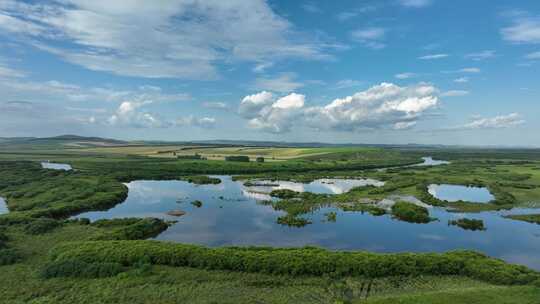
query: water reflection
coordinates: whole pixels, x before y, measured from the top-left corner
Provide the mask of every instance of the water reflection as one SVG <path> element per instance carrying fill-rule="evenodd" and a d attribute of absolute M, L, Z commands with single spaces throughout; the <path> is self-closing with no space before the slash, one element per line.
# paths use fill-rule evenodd
<path fill-rule="evenodd" d="M 0 197 L 0 214 L 8 213 L 9 211 L 8 207 L 7 209 L 7 204 L 4 198 Z"/>
<path fill-rule="evenodd" d="M 248 181 L 253 185 L 248 187 L 247 186 L 247 191 L 257 194 L 265 194 L 269 193 L 273 190 L 286 189 L 298 192 L 308 192 L 322 194 L 341 194 L 350 191 L 352 188 L 364 186 L 371 186 L 380 187 L 384 185 L 384 182 L 372 179 L 318 179 L 308 183 L 304 183 L 288 181 L 280 181 L 260 180 Z"/>
<path fill-rule="evenodd" d="M 42 168 L 49 169 L 59 170 L 63 170 L 67 171 L 72 170 L 72 169 L 71 165 L 67 164 L 56 163 L 52 163 L 47 161 L 48 162 L 41 162 Z"/>
<path fill-rule="evenodd" d="M 484 187 L 472 187 L 460 185 L 440 184 L 442 185 L 435 184 L 431 184 L 428 188 L 428 192 L 433 196 L 441 200 L 445 200 L 451 202 L 455 202 L 460 200 L 465 201 L 471 202 L 486 203 L 491 201 L 495 199 L 488 189 Z"/>
<path fill-rule="evenodd" d="M 367 250 L 379 252 L 439 252 L 458 249 L 468 249 L 477 250 L 513 263 L 519 263 L 540 270 L 540 226 L 528 223 L 502 218 L 500 212 L 485 212 L 477 214 L 463 214 L 449 213 L 442 209 L 434 207 L 430 209 L 430 215 L 440 220 L 426 224 L 412 224 L 395 220 L 389 215 L 377 217 L 357 212 L 347 212 L 332 208 L 325 208 L 306 216 L 314 223 L 302 228 L 292 228 L 277 224 L 275 219 L 285 213 L 273 210 L 271 206 L 260 205 L 255 201 L 263 197 L 253 196 L 241 182 L 235 182 L 228 176 L 219 176 L 223 182 L 218 185 L 196 185 L 181 181 L 135 181 L 127 184 L 130 192 L 126 201 L 107 211 L 99 212 L 91 212 L 79 215 L 90 219 L 149 216 L 179 221 L 155 239 L 178 242 L 201 244 L 211 246 L 236 245 L 297 246 L 314 245 L 331 249 L 352 250 Z M 454 226 L 447 226 L 449 220 L 463 217 L 476 218 L 484 221 L 487 231 L 467 231 Z M 324 214 L 331 211 L 337 212 L 337 223 L 326 223 Z M 165 212 L 176 209 L 185 211 L 186 215 L 179 217 L 168 216 Z M 200 200 L 204 203 L 201 208 L 197 208 L 189 203 L 194 200 Z M 394 197 L 387 198 L 390 200 L 407 199 L 414 202 L 414 197 Z"/>

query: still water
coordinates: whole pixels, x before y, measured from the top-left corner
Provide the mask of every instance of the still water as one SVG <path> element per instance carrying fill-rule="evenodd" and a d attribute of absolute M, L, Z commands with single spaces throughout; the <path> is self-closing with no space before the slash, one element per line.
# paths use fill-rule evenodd
<path fill-rule="evenodd" d="M 155 217 L 179 221 L 157 237 L 158 240 L 199 244 L 211 246 L 237 245 L 299 246 L 314 245 L 331 249 L 354 250 L 366 250 L 378 252 L 438 252 L 459 249 L 470 249 L 477 250 L 513 263 L 518 263 L 540 270 L 540 225 L 531 224 L 502 218 L 498 212 L 485 212 L 478 214 L 463 214 L 449 213 L 439 208 L 429 208 L 431 215 L 440 220 L 426 224 L 412 224 L 395 220 L 389 215 L 377 217 L 357 212 L 346 212 L 333 208 L 325 208 L 306 216 L 313 224 L 300 228 L 292 228 L 277 224 L 275 219 L 285 213 L 257 203 L 257 197 L 249 193 L 256 193 L 241 183 L 233 181 L 230 176 L 218 176 L 223 182 L 217 185 L 196 185 L 181 181 L 135 181 L 127 184 L 129 191 L 126 201 L 107 211 L 85 213 L 78 216 L 92 219 L 131 217 Z M 448 226 L 448 220 L 463 217 L 482 219 L 488 231 L 467 231 L 455 226 Z M 337 222 L 327 222 L 324 214 L 331 211 L 337 212 Z M 170 216 L 165 213 L 172 210 L 181 210 L 186 212 L 185 216 L 178 217 Z M 198 208 L 189 203 L 195 199 L 203 202 L 202 207 Z"/>
<path fill-rule="evenodd" d="M 42 167 L 46 169 L 63 170 L 67 171 L 72 170 L 72 169 L 71 165 L 67 164 L 56 163 L 46 162 L 41 162 Z"/>
<path fill-rule="evenodd" d="M 484 187 L 472 187 L 459 185 L 441 184 L 442 185 L 435 184 L 431 184 L 428 188 L 428 192 L 433 196 L 441 200 L 445 200 L 451 202 L 459 201 L 459 200 L 471 202 L 486 203 L 491 201 L 495 199 L 488 189 Z"/>
<path fill-rule="evenodd" d="M 7 206 L 6 202 L 4 198 L 0 197 L 0 214 L 8 213 L 9 211 L 7 207 Z"/>

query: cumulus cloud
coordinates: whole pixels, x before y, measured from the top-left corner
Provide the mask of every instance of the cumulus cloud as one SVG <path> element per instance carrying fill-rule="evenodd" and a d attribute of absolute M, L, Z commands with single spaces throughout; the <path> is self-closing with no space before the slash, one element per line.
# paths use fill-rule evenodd
<path fill-rule="evenodd" d="M 411 128 L 431 110 L 436 108 L 439 104 L 438 91 L 435 87 L 429 84 L 421 83 L 414 86 L 402 87 L 389 83 L 382 83 L 348 97 L 336 99 L 328 104 L 323 106 L 305 107 L 305 96 L 293 93 L 276 100 L 271 93 L 263 92 L 245 97 L 240 105 L 239 111 L 244 117 L 249 119 L 248 125 L 253 128 L 276 133 L 282 133 L 290 131 L 293 126 L 306 127 L 321 130 L 356 131 L 385 128 L 399 130 Z"/>
<path fill-rule="evenodd" d="M 255 89 L 266 90 L 281 92 L 285 93 L 293 91 L 299 88 L 304 86 L 304 84 L 296 80 L 296 73 L 282 73 L 275 77 L 257 77 L 253 86 Z"/>
<path fill-rule="evenodd" d="M 148 101 L 144 102 L 124 101 L 120 105 L 114 114 L 108 118 L 107 122 L 113 126 L 123 126 L 141 128 L 160 128 L 171 127 L 170 123 L 163 120 L 156 114 L 150 113 L 151 112 L 140 111 L 140 108 L 148 104 L 153 103 Z"/>
<path fill-rule="evenodd" d="M 469 78 L 467 77 L 461 77 L 454 79 L 454 82 L 459 83 L 465 83 L 469 82 Z"/>
<path fill-rule="evenodd" d="M 432 4 L 432 0 L 399 0 L 399 2 L 402 6 L 414 8 L 421 8 L 426 7 Z"/>
<path fill-rule="evenodd" d="M 449 57 L 449 55 L 447 54 L 442 53 L 438 54 L 433 54 L 425 55 L 417 58 L 423 60 L 428 60 L 441 59 Z"/>
<path fill-rule="evenodd" d="M 105 71 L 121 75 L 156 78 L 212 79 L 219 75 L 218 67 L 220 62 L 242 61 L 255 62 L 275 61 L 285 58 L 295 58 L 313 60 L 325 60 L 333 57 L 327 53 L 336 45 L 309 38 L 304 33 L 299 33 L 288 20 L 275 13 L 269 4 L 263 0 L 242 1 L 196 0 L 175 0 L 158 3 L 154 1 L 112 1 L 100 0 L 90 1 L 80 0 L 29 2 L 7 0 L 0 2 L 0 33 L 9 38 L 16 34 L 19 40 L 56 55 L 67 61 L 95 71 Z"/>
<path fill-rule="evenodd" d="M 267 106 L 273 102 L 273 95 L 271 92 L 263 91 L 262 92 L 244 97 L 240 104 L 238 112 L 243 117 L 247 118 L 251 118 L 257 115 L 263 108 Z"/>
<path fill-rule="evenodd" d="M 273 133 L 282 133 L 290 131 L 292 125 L 295 117 L 301 115 L 305 100 L 305 96 L 300 94 L 292 93 L 274 101 L 272 99 L 264 101 L 265 106 L 261 107 L 259 111 L 255 112 L 251 112 L 251 115 L 245 117 L 251 118 L 248 123 L 249 127 Z M 254 95 L 256 96 L 261 94 L 261 93 Z M 247 99 L 244 98 L 243 103 Z"/>
<path fill-rule="evenodd" d="M 352 39 L 361 43 L 367 47 L 374 49 L 381 49 L 387 47 L 383 41 L 383 40 L 387 32 L 386 28 L 376 27 L 369 27 L 367 28 L 362 28 L 352 31 L 351 34 Z"/>
<path fill-rule="evenodd" d="M 509 26 L 501 29 L 501 34 L 504 40 L 514 43 L 523 43 L 536 44 L 540 43 L 540 16 L 533 16 L 525 12 L 512 12 L 512 24 Z"/>
<path fill-rule="evenodd" d="M 495 129 L 508 128 L 523 124 L 525 123 L 520 114 L 516 113 L 511 113 L 507 115 L 501 115 L 493 117 L 488 118 L 478 117 L 474 117 L 470 122 L 463 125 L 452 128 L 450 129 L 457 130 L 463 130 L 486 129 Z"/>

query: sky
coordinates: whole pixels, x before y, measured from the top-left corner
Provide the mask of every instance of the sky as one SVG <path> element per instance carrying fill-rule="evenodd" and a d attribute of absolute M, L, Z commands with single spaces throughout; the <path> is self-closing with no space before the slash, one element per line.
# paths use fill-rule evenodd
<path fill-rule="evenodd" d="M 155 1 L 133 0 L 75 0 L 29 1 L 0 0 L 0 137 L 74 134 L 122 139 L 171 140 L 180 141 L 216 139 L 346 143 L 540 146 L 540 1 L 456 0 L 319 1 L 257 0 L 171 0 Z"/>

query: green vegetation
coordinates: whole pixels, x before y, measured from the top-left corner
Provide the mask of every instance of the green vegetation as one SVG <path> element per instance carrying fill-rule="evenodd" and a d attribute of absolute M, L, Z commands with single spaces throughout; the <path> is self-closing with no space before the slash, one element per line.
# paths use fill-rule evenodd
<path fill-rule="evenodd" d="M 185 178 L 185 180 L 191 183 L 196 184 L 202 185 L 205 184 L 220 184 L 221 182 L 221 180 L 219 178 L 211 177 L 203 175 L 198 175 L 200 176 L 190 176 Z"/>
<path fill-rule="evenodd" d="M 176 155 L 175 152 L 173 152 L 175 156 L 179 159 L 188 160 L 205 160 L 207 159 L 203 157 L 199 154 L 187 155 Z"/>
<path fill-rule="evenodd" d="M 60 244 L 51 251 L 51 262 L 71 260 L 82 261 L 88 263 L 117 263 L 127 266 L 133 265 L 143 258 L 149 258 L 153 265 L 186 266 L 197 268 L 288 275 L 331 275 L 335 277 L 356 276 L 375 277 L 434 275 L 461 275 L 496 284 L 516 285 L 529 284 L 540 279 L 540 274 L 521 266 L 513 265 L 470 251 L 457 251 L 440 254 L 419 254 L 415 253 L 381 254 L 362 252 L 336 252 L 315 248 L 292 248 L 288 249 L 261 247 L 232 247 L 210 248 L 193 245 L 176 244 L 152 241 L 93 241 L 89 242 L 72 242 Z"/>
<path fill-rule="evenodd" d="M 0 146 L 0 196 L 5 197 L 11 213 L 0 216 L 0 297 L 4 303 L 211 303 L 218 299 L 224 303 L 492 303 L 537 303 L 540 296 L 540 274 L 524 267 L 512 265 L 472 252 L 378 254 L 374 253 L 330 251 L 316 248 L 215 248 L 144 240 L 162 232 L 168 225 L 162 220 L 133 218 L 96 221 L 92 223 L 87 219 L 65 220 L 70 216 L 86 211 L 107 209 L 124 200 L 127 194 L 127 187 L 121 183 L 140 179 L 151 180 L 183 180 L 197 184 L 220 183 L 219 179 L 207 176 L 214 174 L 243 174 L 237 179 L 311 181 L 318 178 L 372 178 L 386 182 L 383 187 L 359 187 L 340 195 L 332 195 L 278 191 L 271 193 L 280 200 L 263 202 L 287 214 L 277 219 L 280 224 L 301 227 L 310 223 L 309 214 L 321 208 L 333 207 L 348 211 L 368 212 L 374 215 L 386 214 L 385 209 L 377 207 L 376 202 L 393 195 L 412 195 L 427 203 L 460 211 L 475 211 L 507 209 L 537 201 L 540 196 L 540 152 L 535 150 L 435 149 L 390 149 L 355 147 L 305 148 L 276 148 L 187 145 L 149 145 L 102 141 L 94 144 L 78 138 L 37 141 L 29 146 L 25 139 Z M 496 200 L 486 204 L 438 201 L 427 193 L 427 184 L 442 183 L 485 186 L 495 195 Z M 416 222 L 425 222 L 428 212 L 399 202 L 392 213 Z M 392 168 L 396 166 L 418 163 L 426 155 L 453 162 L 448 166 Z M 67 171 L 43 170 L 38 163 L 43 160 L 70 164 L 77 170 Z M 221 161 L 224 157 L 240 154 L 250 157 L 262 156 L 266 162 Z M 538 215 L 515 215 L 507 217 L 538 223 Z M 187 159 L 177 156 L 198 155 L 209 160 Z M 335 211 L 326 214 L 327 222 L 335 218 Z"/>
<path fill-rule="evenodd" d="M 504 216 L 507 218 L 523 221 L 531 223 L 539 224 L 540 226 L 540 214 L 531 214 L 529 215 L 510 215 Z"/>
<path fill-rule="evenodd" d="M 261 163 L 265 162 L 265 158 L 263 157 L 257 157 L 256 160 L 256 162 Z"/>
<path fill-rule="evenodd" d="M 461 219 L 448 221 L 448 225 L 458 226 L 459 227 L 466 230 L 470 230 L 474 231 L 481 230 L 486 230 L 486 229 L 482 220 L 474 219 L 463 218 Z"/>
<path fill-rule="evenodd" d="M 168 228 L 168 224 L 163 221 L 164 220 L 153 218 L 146 218 L 142 219 L 136 218 L 129 218 L 125 219 L 118 219 L 106 220 L 106 219 L 97 221 L 91 224 L 93 226 L 103 228 L 107 228 L 107 230 L 100 235 L 95 237 L 95 239 L 102 240 L 137 240 L 155 237 Z"/>
<path fill-rule="evenodd" d="M 433 220 L 429 215 L 427 208 L 415 205 L 416 204 L 400 201 L 395 203 L 392 207 L 392 215 L 396 218 L 400 220 L 409 222 L 414 223 L 427 223 Z"/>
<path fill-rule="evenodd" d="M 194 200 L 196 201 L 192 201 L 191 204 L 196 207 L 198 208 L 202 207 L 203 204 L 202 201 L 198 200 Z"/>
<path fill-rule="evenodd" d="M 337 213 L 335 212 L 330 212 L 325 214 L 326 218 L 327 221 L 330 222 L 336 222 Z"/>
<path fill-rule="evenodd" d="M 227 156 L 225 157 L 225 161 L 243 162 L 249 162 L 250 160 L 249 156 L 244 156 L 240 155 L 238 156 Z"/>

